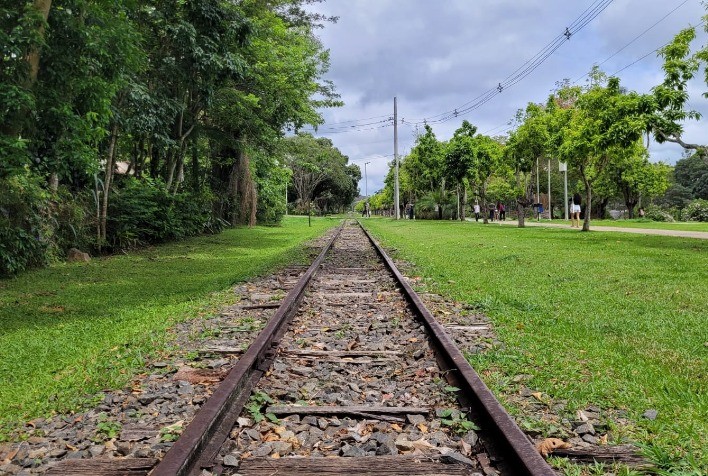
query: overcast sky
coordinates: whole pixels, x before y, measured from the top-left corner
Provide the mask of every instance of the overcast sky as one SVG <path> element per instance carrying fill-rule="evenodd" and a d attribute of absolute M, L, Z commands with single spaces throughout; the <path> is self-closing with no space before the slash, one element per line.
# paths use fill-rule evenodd
<path fill-rule="evenodd" d="M 393 116 L 393 97 L 398 98 L 399 134 L 399 155 L 404 156 L 415 142 L 415 123 L 429 120 L 439 140 L 448 140 L 464 118 L 477 126 L 479 132 L 494 135 L 507 132 L 509 120 L 530 101 L 543 103 L 557 81 L 567 78 L 585 85 L 585 75 L 595 63 L 609 74 L 618 73 L 624 87 L 644 93 L 662 80 L 661 62 L 654 53 L 633 65 L 627 66 L 668 42 L 681 28 L 699 24 L 706 11 L 699 0 L 614 0 L 585 27 L 580 26 L 610 0 L 329 0 L 314 7 L 319 12 L 340 17 L 339 21 L 319 31 L 320 38 L 331 53 L 331 68 L 326 78 L 333 80 L 345 103 L 344 107 L 322 111 L 327 122 L 316 135 L 329 137 L 337 147 L 364 171 L 365 161 L 369 195 L 383 187 L 383 180 L 393 156 L 393 127 L 384 121 Z M 464 105 L 496 87 L 565 31 L 568 26 L 573 34 L 548 59 L 515 85 L 506 87 L 484 104 L 468 113 L 440 123 L 434 123 L 441 113 L 463 109 Z M 708 101 L 700 96 L 708 89 L 703 81 L 696 81 L 691 90 L 691 106 L 707 116 L 703 121 L 686 124 L 684 139 L 705 144 L 708 118 Z M 682 149 L 672 144 L 651 146 L 652 160 L 673 163 L 681 157 Z M 363 195 L 367 187 L 362 178 L 360 190 Z M 706 44 L 703 33 L 696 42 Z"/>

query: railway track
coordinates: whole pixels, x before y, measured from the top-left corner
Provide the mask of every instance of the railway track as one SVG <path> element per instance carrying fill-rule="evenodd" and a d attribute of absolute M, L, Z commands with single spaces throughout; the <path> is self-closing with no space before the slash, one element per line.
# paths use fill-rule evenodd
<path fill-rule="evenodd" d="M 158 464 L 149 473 L 154 476 L 197 475 L 332 475 L 355 474 L 379 475 L 428 474 L 479 475 L 555 475 L 479 378 L 441 325 L 432 316 L 386 254 L 356 222 L 346 221 L 289 293 L 257 337 Z M 151 466 L 137 461 L 122 474 L 146 474 Z"/>

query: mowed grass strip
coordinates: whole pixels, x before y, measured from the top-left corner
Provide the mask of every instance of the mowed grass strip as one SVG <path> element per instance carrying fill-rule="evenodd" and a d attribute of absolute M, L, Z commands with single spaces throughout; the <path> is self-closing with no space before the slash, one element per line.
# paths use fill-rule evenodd
<path fill-rule="evenodd" d="M 55 265 L 50 268 L 25 273 L 15 279 L 0 281 L 0 440 L 5 439 L 26 420 L 58 412 L 74 411 L 91 401 L 91 396 L 104 389 L 120 388 L 152 357 L 157 358 L 170 342 L 169 328 L 177 322 L 204 315 L 238 299 L 231 290 L 231 286 L 289 263 L 306 261 L 303 242 L 322 234 L 324 230 L 338 224 L 338 220 L 314 219 L 310 228 L 305 217 L 286 218 L 282 227 L 262 227 L 230 229 L 218 235 L 199 237 L 123 255 L 94 259 L 89 263 Z"/>
<path fill-rule="evenodd" d="M 704 240 L 616 233 L 583 233 L 570 229 L 501 227 L 457 222 L 366 220 L 365 224 L 387 247 L 396 249 L 396 255 L 415 264 L 418 273 L 427 278 L 427 289 L 458 299 L 488 314 L 505 346 L 469 358 L 499 395 L 512 391 L 511 378 L 524 373 L 534 376 L 527 386 L 545 392 L 557 400 L 568 400 L 567 415 L 573 421 L 574 411 L 594 404 L 604 409 L 623 409 L 635 424 L 627 436 L 650 445 L 667 458 L 693 455 L 708 470 L 708 324 L 708 243 Z M 647 409 L 658 409 L 658 417 L 653 422 L 641 416 Z"/>
<path fill-rule="evenodd" d="M 660 222 L 643 219 L 626 219 L 622 220 L 591 220 L 591 230 L 593 226 L 602 227 L 614 227 L 627 228 L 650 229 L 673 230 L 685 231 L 708 232 L 708 222 Z M 553 223 L 571 223 L 563 220 L 553 220 Z"/>

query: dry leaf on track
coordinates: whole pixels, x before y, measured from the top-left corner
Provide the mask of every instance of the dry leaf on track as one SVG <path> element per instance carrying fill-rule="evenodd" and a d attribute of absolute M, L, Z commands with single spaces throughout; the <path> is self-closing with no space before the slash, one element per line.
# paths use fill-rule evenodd
<path fill-rule="evenodd" d="M 560 448 L 563 449 L 567 449 L 573 446 L 567 443 L 560 439 L 556 438 L 548 438 L 536 444 L 536 448 L 543 457 L 546 457 L 553 452 L 553 450 Z"/>

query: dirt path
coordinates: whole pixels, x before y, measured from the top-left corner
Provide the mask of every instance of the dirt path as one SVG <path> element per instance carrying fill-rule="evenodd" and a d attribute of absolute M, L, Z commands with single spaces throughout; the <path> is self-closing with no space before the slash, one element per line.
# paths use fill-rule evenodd
<path fill-rule="evenodd" d="M 591 222 L 591 231 L 596 232 L 618 232 L 651 235 L 671 236 L 676 237 L 704 239 L 708 239 L 708 232 L 679 230 L 651 229 L 629 228 L 605 226 L 597 226 L 593 227 Z M 570 230 L 571 226 L 566 223 L 550 223 L 546 221 L 539 222 L 530 220 L 526 220 L 526 226 L 566 228 Z M 516 226 L 519 224 L 514 219 L 495 223 L 503 225 L 511 225 Z"/>

